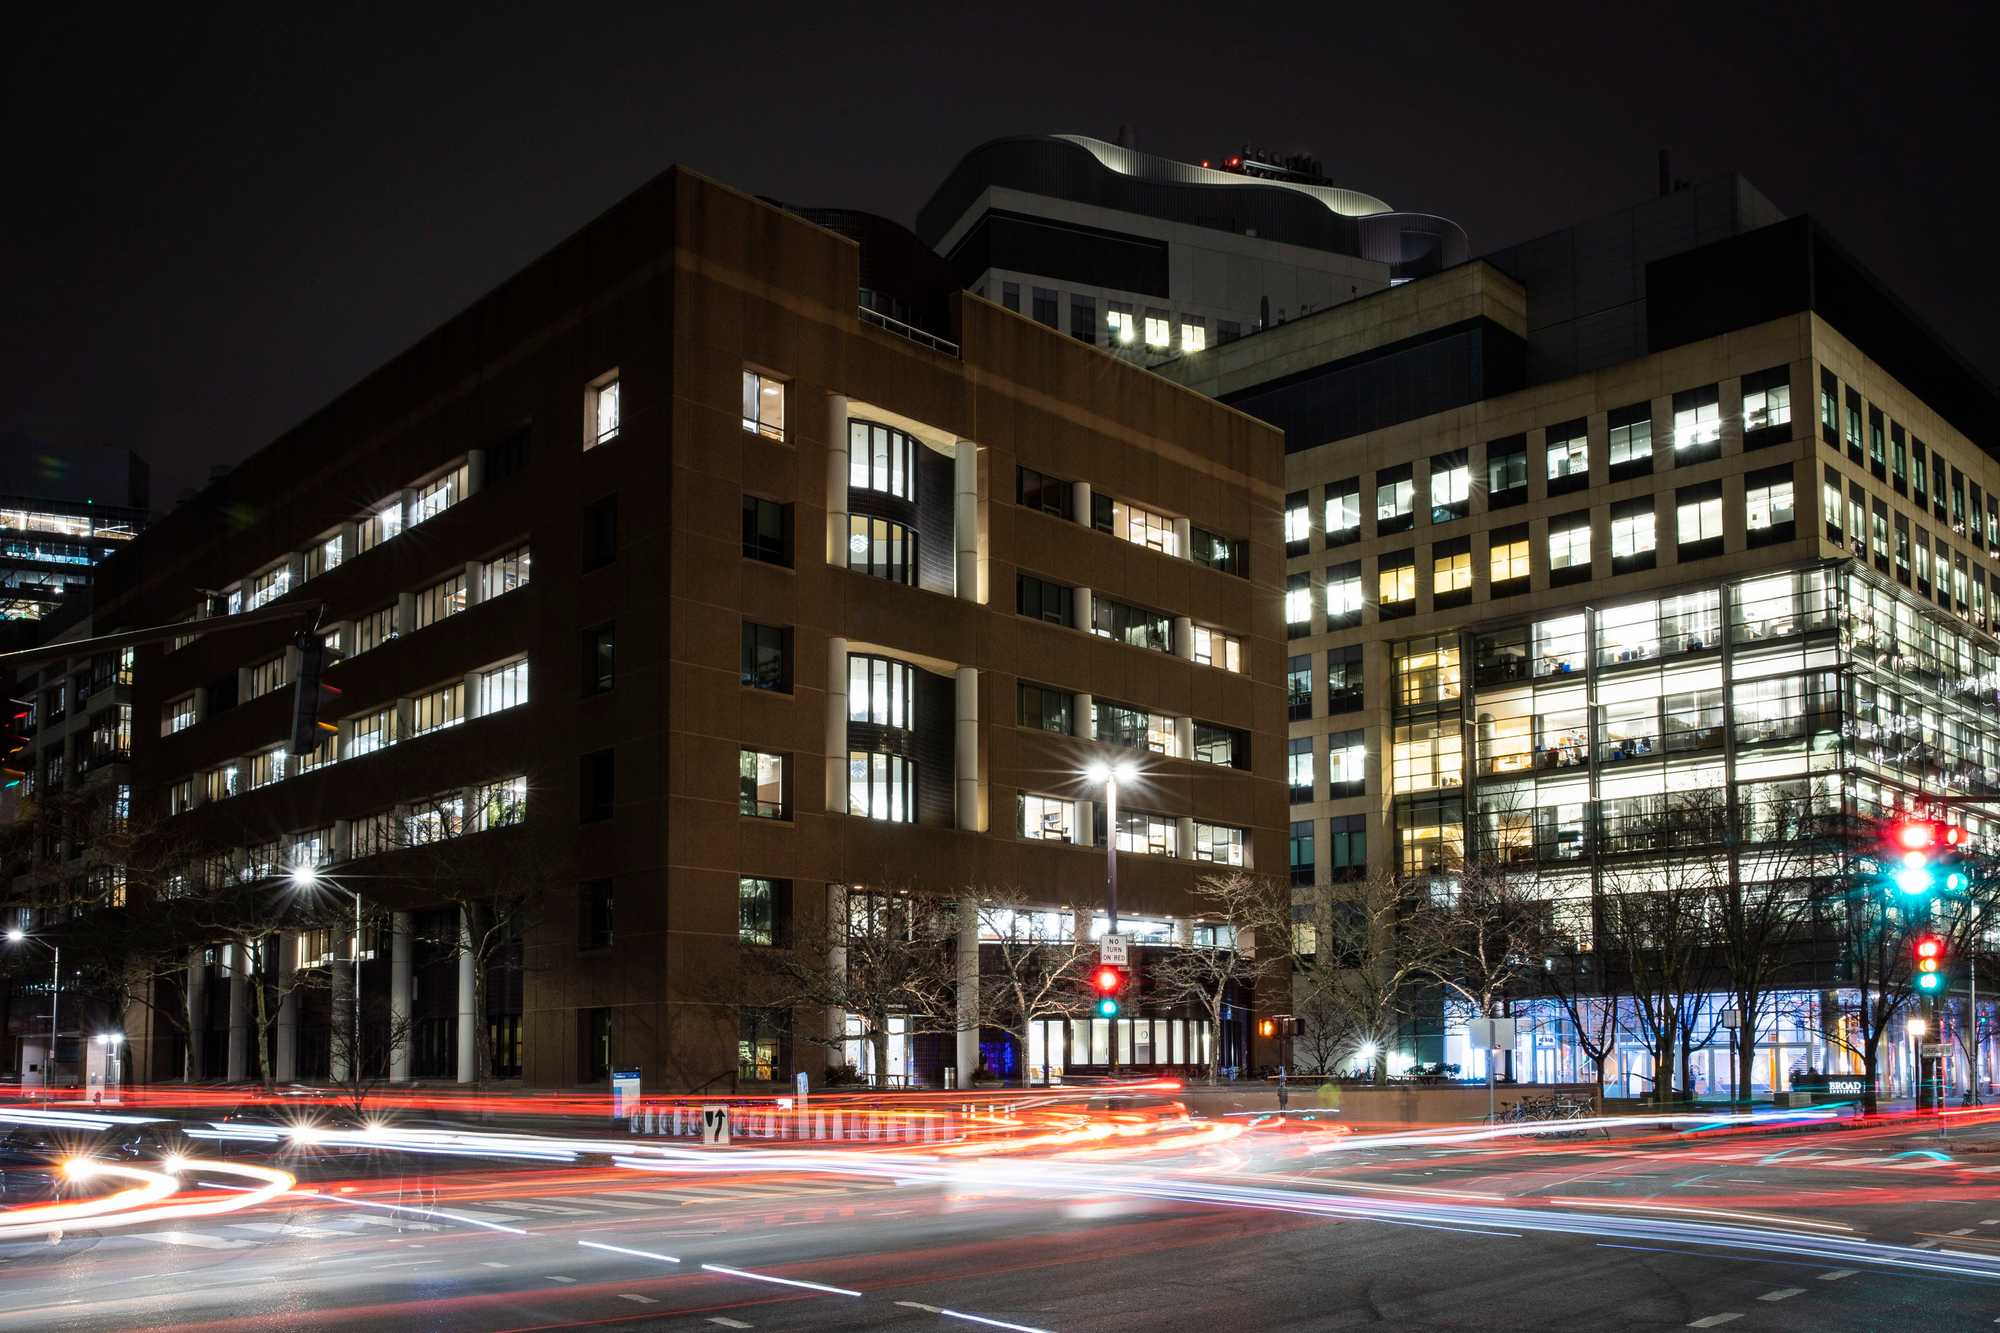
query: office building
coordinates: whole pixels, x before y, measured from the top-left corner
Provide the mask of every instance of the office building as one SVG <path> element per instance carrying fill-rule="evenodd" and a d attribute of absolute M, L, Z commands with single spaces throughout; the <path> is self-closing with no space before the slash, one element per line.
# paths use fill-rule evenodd
<path fill-rule="evenodd" d="M 1309 162 L 1267 163 L 1247 150 L 1199 164 L 1178 162 L 1087 136 L 1063 134 L 1007 137 L 973 148 L 950 172 L 918 214 L 918 235 L 948 261 L 959 285 L 1086 342 L 1099 343 L 1147 364 L 1212 345 L 1463 262 L 1468 251 L 1464 232 L 1445 218 L 1399 211 L 1367 193 L 1332 185 Z"/>
<path fill-rule="evenodd" d="M 836 1065 L 934 1085 L 946 1070 L 1198 1065 L 1208 1051 L 1195 1014 L 1138 999 L 1117 1022 L 1040 1025 L 1027 1043 L 898 1031 L 881 1069 L 865 1041 L 819 1049 L 847 1017 L 752 1011 L 746 955 L 806 940 L 833 913 L 902 893 L 959 899 L 1004 891 L 1083 930 L 1098 929 L 1107 836 L 1120 846 L 1123 923 L 1145 951 L 1196 939 L 1194 886 L 1217 869 L 1283 866 L 1280 438 L 1271 428 L 951 286 L 925 288 L 849 239 L 684 170 L 670 170 L 161 521 L 99 587 L 99 630 L 190 621 L 187 637 L 138 648 L 131 767 L 142 817 L 200 832 L 218 850 L 175 894 L 246 884 L 363 897 L 371 915 L 358 951 L 365 1026 L 409 1022 L 410 1041 L 388 1057 L 391 1078 L 519 1077 L 532 1086 L 601 1085 L 613 1068 L 639 1068 L 648 1089 L 714 1087 Z M 251 957 L 219 940 L 194 960 L 208 1020 L 198 1035 L 135 1027 L 133 1068 L 142 1077 L 255 1075 L 250 979 L 331 970 L 333 988 L 290 991 L 266 1040 L 279 1079 L 339 1073 L 352 947 L 340 925 L 284 930 Z M 289 752 L 299 633 L 334 652 L 322 716 L 337 729 L 309 753 Z M 1083 770 L 1105 754 L 1137 758 L 1144 772 L 1108 830 Z M 290 609 L 299 617 L 205 633 L 203 619 Z M 1257 1060 L 1242 1009 L 1224 1036 L 1231 1064 Z M 492 950 L 461 943 L 494 928 L 508 935 Z M 979 949 L 977 925 L 958 929 L 959 956 Z M 479 893 L 524 901 L 501 915 Z"/>
<path fill-rule="evenodd" d="M 1294 879 L 1303 885 L 1371 875 L 1449 878 L 1464 863 L 1504 867 L 1533 882 L 1561 931 L 1591 951 L 1605 893 L 1703 855 L 1727 856 L 1731 875 L 1755 879 L 1781 854 L 1802 801 L 1864 821 L 1934 796 L 1973 834 L 2000 835 L 2000 640 L 2000 403 L 1989 385 L 1809 218 L 1781 219 L 1751 187 L 1726 178 L 1162 366 L 1162 373 L 1280 426 L 1287 433 L 1286 593 Z M 1759 1090 L 1784 1088 L 1796 1069 L 1853 1070 L 1857 1031 L 1822 940 L 1790 972 L 1782 1011 L 1754 1016 Z M 1563 1017 L 1528 1003 L 1511 1069 L 1540 1081 L 1593 1077 Z M 1477 1076 L 1484 1056 L 1435 1022 L 1404 1037 L 1391 1068 L 1442 1060 Z M 1703 1004 L 1695 1081 L 1702 1090 L 1726 1089 L 1728 1048 L 1719 993 Z M 1653 1088 L 1650 1054 L 1634 1035 L 1605 1058 L 1613 1090 L 1641 1094 Z M 1890 1086 L 1909 1086 L 1905 1042 L 1884 1043 Z"/>
<path fill-rule="evenodd" d="M 90 583 L 94 567 L 126 545 L 146 524 L 149 499 L 149 469 L 132 451 L 107 448 L 47 448 L 17 436 L 0 448 L 0 621 L 42 621 Z M 3 636 L 5 647 L 22 647 L 36 640 L 38 629 L 9 627 Z"/>

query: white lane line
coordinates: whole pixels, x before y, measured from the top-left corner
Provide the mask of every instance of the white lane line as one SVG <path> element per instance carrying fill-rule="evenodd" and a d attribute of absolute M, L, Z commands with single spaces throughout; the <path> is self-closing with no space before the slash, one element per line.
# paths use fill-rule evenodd
<path fill-rule="evenodd" d="M 576 1279 L 568 1276 L 552 1275 L 545 1275 L 545 1280 L 563 1284 L 574 1284 Z"/>
<path fill-rule="evenodd" d="M 914 1309 L 933 1314 L 942 1314 L 942 1308 L 931 1305 L 914 1301 L 903 1300 L 894 1302 L 897 1306 Z"/>
<path fill-rule="evenodd" d="M 1818 1275 L 1818 1280 L 1827 1281 L 1837 1281 L 1854 1275 L 1858 1270 L 1839 1268 Z"/>
<path fill-rule="evenodd" d="M 958 1319 L 982 1325 L 1012 1330 L 1016 1333 L 1051 1333 L 1050 1330 L 1003 1321 L 987 1317 L 947 1309 L 943 1309 L 938 1312 L 942 1317 Z"/>
<path fill-rule="evenodd" d="M 750 1280 L 754 1280 L 860 1298 L 863 1293 L 856 1291 L 807 1281 L 783 1278 L 755 1273 L 720 1265 L 703 1263 L 701 1267 L 705 1270 Z"/>
<path fill-rule="evenodd" d="M 713 1316 L 706 1321 L 723 1327 L 737 1329 L 746 1329 L 753 1328 L 752 1324 L 727 1317 Z"/>
<path fill-rule="evenodd" d="M 481 1266 L 498 1269 L 502 1269 L 509 1266 L 505 1263 L 494 1261 L 482 1261 Z"/>
<path fill-rule="evenodd" d="M 376 1265 L 377 1269 L 382 1270 L 442 1264 L 445 1260 L 426 1260 L 422 1261 L 412 1261 L 390 1264 Z"/>
<path fill-rule="evenodd" d="M 518 1200 L 508 1200 L 508 1206 L 513 1209 L 545 1214 L 563 1216 L 587 1216 L 589 1210 L 566 1206 Z"/>
<path fill-rule="evenodd" d="M 1983 1219 L 1978 1225 L 1987 1226 L 2000 1225 L 2000 1218 L 1994 1219 Z"/>
<path fill-rule="evenodd" d="M 618 1293 L 618 1298 L 641 1304 L 649 1304 L 658 1303 L 657 1299 L 636 1293 Z"/>
<path fill-rule="evenodd" d="M 129 1233 L 140 1239 L 159 1243 L 216 1250 L 236 1249 L 250 1247 L 253 1241 L 223 1238 L 185 1231 L 171 1230 L 152 1233 Z"/>
<path fill-rule="evenodd" d="M 1947 1233 L 1954 1236 L 1963 1236 L 1973 1234 L 1973 1228 L 1960 1228 Z"/>
<path fill-rule="evenodd" d="M 562 1196 L 548 1196 L 552 1202 L 578 1205 L 588 1207 L 598 1207 L 627 1210 L 658 1212 L 661 1205 L 634 1200 L 621 1200 L 604 1197 Z"/>
<path fill-rule="evenodd" d="M 579 1239 L 576 1243 L 581 1247 L 675 1264 L 679 1264 L 682 1260 L 670 1255 Z"/>
<path fill-rule="evenodd" d="M 1687 1326 L 1693 1328 L 1710 1328 L 1742 1317 L 1741 1312 L 1728 1312 L 1709 1316 L 1693 1321 Z"/>
<path fill-rule="evenodd" d="M 1803 1293 L 1806 1289 L 1800 1288 L 1784 1288 L 1765 1293 L 1757 1298 L 1761 1301 L 1774 1302 L 1790 1298 Z"/>

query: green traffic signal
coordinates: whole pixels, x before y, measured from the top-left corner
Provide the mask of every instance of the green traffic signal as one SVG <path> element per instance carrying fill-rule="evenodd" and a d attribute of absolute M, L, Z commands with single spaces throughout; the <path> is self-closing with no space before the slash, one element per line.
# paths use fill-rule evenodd
<path fill-rule="evenodd" d="M 1106 996 L 1097 1001 L 1096 1012 L 1098 1017 L 1107 1019 L 1118 1017 L 1122 1009 L 1117 999 Z"/>

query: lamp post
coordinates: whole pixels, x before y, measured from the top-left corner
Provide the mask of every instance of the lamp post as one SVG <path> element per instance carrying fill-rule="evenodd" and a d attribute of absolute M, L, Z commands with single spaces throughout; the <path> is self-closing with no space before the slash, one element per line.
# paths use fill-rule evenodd
<path fill-rule="evenodd" d="M 99 1033 L 95 1039 L 97 1044 L 105 1050 L 107 1065 L 107 1075 L 100 1096 L 108 1089 L 115 1089 L 122 1085 L 122 1049 L 125 1039 L 123 1032 Z"/>
<path fill-rule="evenodd" d="M 1914 1060 L 1912 1073 L 1913 1105 L 1918 1110 L 1923 1109 L 1923 1075 L 1922 1040 L 1928 1030 L 1928 1023 L 1923 1017 L 1912 1017 L 1906 1020 L 1906 1033 L 1911 1041 Z"/>
<path fill-rule="evenodd" d="M 1086 777 L 1093 783 L 1103 784 L 1105 792 L 1106 818 L 1106 902 L 1108 923 L 1107 934 L 1114 937 L 1119 934 L 1117 891 L 1118 788 L 1120 782 L 1133 782 L 1138 774 L 1137 766 L 1128 760 L 1095 760 L 1086 768 Z M 1118 1031 L 1114 1017 L 1108 1045 L 1108 1071 L 1115 1075 L 1118 1068 Z"/>
<path fill-rule="evenodd" d="M 51 950 L 53 957 L 50 1034 L 50 1044 L 47 1059 L 47 1071 L 44 1081 L 45 1090 L 53 1089 L 57 1050 L 57 1027 L 60 980 L 60 950 L 58 945 L 28 936 L 19 927 L 7 931 L 6 938 L 11 943 L 19 943 L 31 939 Z"/>
<path fill-rule="evenodd" d="M 329 885 L 349 894 L 354 904 L 354 927 L 351 950 L 352 972 L 350 986 L 352 1004 L 349 1059 L 349 1076 L 359 1087 L 361 1030 L 360 948 L 362 927 L 362 900 L 358 892 L 319 874 L 313 866 L 301 864 L 294 867 L 290 874 L 291 885 L 296 889 L 308 889 Z"/>

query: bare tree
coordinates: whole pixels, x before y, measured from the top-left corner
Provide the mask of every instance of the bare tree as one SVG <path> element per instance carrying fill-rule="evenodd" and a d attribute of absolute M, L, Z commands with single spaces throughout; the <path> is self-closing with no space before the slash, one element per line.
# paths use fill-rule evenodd
<path fill-rule="evenodd" d="M 980 896 L 978 910 L 982 937 L 992 942 L 993 970 L 981 969 L 981 1019 L 984 1024 L 1000 1028 L 1014 1038 L 1024 1055 L 1030 1048 L 1030 1028 L 1037 1022 L 1068 1019 L 1087 1013 L 1086 978 L 1094 954 L 1088 941 L 1078 937 L 1071 912 L 1032 909 L 1018 891 L 1008 890 Z"/>
<path fill-rule="evenodd" d="M 1549 927 L 1550 905 L 1537 891 L 1537 880 L 1478 862 L 1469 862 L 1455 875 L 1439 881 L 1447 887 L 1443 897 L 1412 913 L 1403 930 L 1415 940 L 1414 952 L 1431 978 L 1444 989 L 1448 1004 L 1472 1017 L 1494 1017 L 1537 966 L 1537 946 Z"/>
<path fill-rule="evenodd" d="M 908 1036 L 957 1032 L 956 975 L 949 951 L 957 930 L 950 903 L 914 894 L 856 890 L 846 895 L 847 911 L 801 931 L 791 943 L 747 954 L 750 987 L 775 1006 L 838 1011 L 852 1016 L 860 1028 L 855 1037 L 870 1044 L 878 1079 L 887 1071 L 889 1037 L 897 1019 Z M 845 1033 L 806 1029 L 806 1040 L 836 1048 L 847 1039 Z M 731 988 L 740 1003 L 741 989 Z"/>
<path fill-rule="evenodd" d="M 1433 951 L 1439 933 L 1410 927 L 1411 919 L 1425 909 L 1416 896 L 1422 889 L 1385 875 L 1313 885 L 1307 892 L 1305 906 L 1313 924 L 1311 953 L 1294 950 L 1294 1000 L 1301 1027 L 1300 1040 L 1317 1070 L 1330 1073 L 1344 1056 L 1369 1049 L 1377 1079 L 1386 1077 L 1388 1053 L 1403 1018 L 1408 1015 L 1414 989 L 1435 975 L 1440 959 Z"/>
<path fill-rule="evenodd" d="M 330 1049 L 335 1073 L 332 1084 L 340 1090 L 342 1100 L 357 1118 L 365 1117 L 368 1099 L 387 1078 L 397 1053 L 409 1046 L 415 1024 L 408 1013 L 395 1013 L 381 996 L 364 997 L 359 1026 L 351 1021 L 336 1021 L 331 1028 Z"/>
<path fill-rule="evenodd" d="M 1713 972 L 1715 884 L 1728 873 L 1719 856 L 1696 851 L 1679 858 L 1608 872 L 1613 881 L 1603 901 L 1605 936 L 1617 952 L 1630 984 L 1630 1012 L 1636 1028 L 1653 1052 L 1653 1100 L 1670 1101 L 1678 1065 L 1684 1090 L 1692 1092 L 1690 1051 L 1712 1037 L 1718 1020 L 1703 1017 L 1703 1000 L 1721 981 Z"/>
<path fill-rule="evenodd" d="M 1603 1096 L 1606 1063 L 1615 1052 L 1621 1028 L 1623 972 L 1616 965 L 1615 951 L 1597 950 L 1590 918 L 1590 904 L 1586 902 L 1573 914 L 1558 910 L 1543 941 L 1542 970 L 1536 979 L 1541 993 L 1551 999 L 1565 1018 L 1578 1049 L 1591 1063 L 1600 1103 Z"/>
<path fill-rule="evenodd" d="M 1215 929 L 1215 942 L 1173 950 L 1151 968 L 1152 981 L 1164 999 L 1198 1004 L 1206 1017 L 1210 1032 L 1209 1081 L 1219 1081 L 1223 1042 L 1223 1016 L 1232 994 L 1254 989 L 1258 981 L 1282 967 L 1291 951 L 1290 888 L 1280 882 L 1240 870 L 1205 877 L 1194 891 L 1196 920 Z"/>

